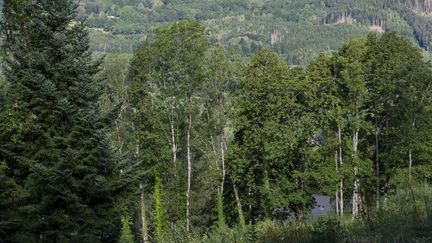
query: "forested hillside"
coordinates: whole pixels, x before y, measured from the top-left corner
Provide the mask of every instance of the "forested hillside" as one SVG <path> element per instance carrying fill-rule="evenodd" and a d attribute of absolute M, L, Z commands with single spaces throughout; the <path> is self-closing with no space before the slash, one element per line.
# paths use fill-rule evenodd
<path fill-rule="evenodd" d="M 269 46 L 284 57 L 291 64 L 305 64 L 322 52 L 328 53 L 342 46 L 345 42 L 354 37 L 363 36 L 370 32 L 382 32 L 386 31 L 395 32 L 410 39 L 418 45 L 427 50 L 432 50 L 432 9 L 430 0 L 407 0 L 401 1 L 383 0 L 237 0 L 86 0 L 81 2 L 79 18 L 88 17 L 88 24 L 92 29 L 92 49 L 103 52 L 112 51 L 131 52 L 138 43 L 153 36 L 155 28 L 165 23 L 185 19 L 197 19 L 203 21 L 204 25 L 211 31 L 211 41 L 233 46 L 237 46 L 242 53 L 247 54 L 255 53 L 263 46 Z"/>
<path fill-rule="evenodd" d="M 0 242 L 119 242 L 123 243 L 176 242 L 241 242 L 432 242 L 432 63 L 426 58 L 432 46 L 429 26 L 432 13 L 432 0 L 392 1 L 286 0 L 282 1 L 236 0 L 181 1 L 171 0 L 97 0 L 77 2 L 73 0 L 2 0 L 1 34 L 0 117 Z"/>

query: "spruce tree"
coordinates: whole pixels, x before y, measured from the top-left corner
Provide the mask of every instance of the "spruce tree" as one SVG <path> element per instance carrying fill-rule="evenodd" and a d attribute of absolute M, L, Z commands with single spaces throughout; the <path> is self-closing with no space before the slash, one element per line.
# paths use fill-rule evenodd
<path fill-rule="evenodd" d="M 15 214 L 6 220 L 20 222 L 19 228 L 8 234 L 11 241 L 26 242 L 65 242 L 74 241 L 85 242 L 114 241 L 118 234 L 119 218 L 115 205 L 116 186 L 114 187 L 118 172 L 109 141 L 106 136 L 110 120 L 100 111 L 99 98 L 103 89 L 102 83 L 93 79 L 94 74 L 98 71 L 99 62 L 92 62 L 88 34 L 83 23 L 75 21 L 76 5 L 73 0 L 9 0 L 4 3 L 2 27 L 3 41 L 2 47 L 5 60 L 4 69 L 6 80 L 10 87 L 1 116 L 0 143 L 0 159 L 5 164 L 3 172 L 6 177 L 14 180 L 11 187 L 22 190 L 21 197 L 17 197 L 12 204 L 16 207 Z"/>

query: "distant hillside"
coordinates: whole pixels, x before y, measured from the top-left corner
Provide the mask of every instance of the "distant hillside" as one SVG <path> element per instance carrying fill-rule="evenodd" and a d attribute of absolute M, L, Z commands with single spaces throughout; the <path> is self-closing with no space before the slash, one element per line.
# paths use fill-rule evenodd
<path fill-rule="evenodd" d="M 304 64 L 320 52 L 331 52 L 352 37 L 363 36 L 370 32 L 377 32 L 392 31 L 410 39 L 426 50 L 432 50 L 432 0 L 82 0 L 79 10 L 79 18 L 88 18 L 88 23 L 92 30 L 92 48 L 97 51 L 108 52 L 112 51 L 131 52 L 138 43 L 151 37 L 155 28 L 165 23 L 183 19 L 194 18 L 204 21 L 212 36 L 212 41 L 230 45 L 239 46 L 240 51 L 247 54 L 256 52 L 262 45 L 268 45 L 285 57 L 290 64 Z"/>

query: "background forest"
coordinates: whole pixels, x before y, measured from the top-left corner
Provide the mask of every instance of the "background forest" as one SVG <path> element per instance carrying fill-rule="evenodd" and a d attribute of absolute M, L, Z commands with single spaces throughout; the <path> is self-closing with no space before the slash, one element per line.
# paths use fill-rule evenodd
<path fill-rule="evenodd" d="M 429 60 L 432 46 L 432 0 L 393 0 L 298 0 L 294 1 L 222 0 L 83 0 L 78 3 L 68 0 L 0 1 L 3 7 L 2 32 L 2 71 L 0 104 L 0 242 L 432 242 L 432 66 Z M 313 217 L 310 210 L 317 205 L 313 194 L 330 195 L 333 207 L 330 213 L 320 218 Z"/>
<path fill-rule="evenodd" d="M 199 19 L 211 32 L 211 43 L 221 43 L 225 46 L 239 46 L 239 51 L 245 55 L 253 54 L 263 46 L 269 46 L 286 59 L 289 64 L 300 65 L 305 65 L 320 53 L 328 53 L 340 47 L 344 43 L 354 37 L 363 36 L 369 32 L 381 32 L 386 31 L 395 32 L 411 40 L 428 51 L 432 48 L 431 31 L 431 2 L 427 0 L 408 0 L 404 1 L 382 0 L 295 0 L 275 0 L 269 1 L 259 0 L 119 0 L 83 0 L 79 9 L 79 18 L 88 18 L 88 24 L 92 29 L 92 49 L 97 51 L 106 52 L 118 51 L 131 53 L 137 44 L 153 36 L 156 28 L 165 23 L 185 19 Z"/>
<path fill-rule="evenodd" d="M 427 51 L 432 48 L 431 31 L 431 2 L 427 0 L 302 0 L 204 0 L 83 0 L 79 2 L 77 19 L 82 20 L 86 19 L 91 34 L 91 49 L 96 52 L 118 52 L 131 54 L 140 43 L 154 36 L 156 28 L 170 22 L 187 19 L 198 19 L 211 31 L 211 43 L 219 43 L 225 46 L 236 46 L 243 56 L 249 56 L 257 51 L 263 46 L 269 46 L 280 55 L 291 65 L 305 65 L 320 53 L 329 53 L 335 50 L 354 37 L 364 36 L 369 32 L 394 32 L 409 39 Z M 0 0 L 1 5 L 4 0 Z"/>

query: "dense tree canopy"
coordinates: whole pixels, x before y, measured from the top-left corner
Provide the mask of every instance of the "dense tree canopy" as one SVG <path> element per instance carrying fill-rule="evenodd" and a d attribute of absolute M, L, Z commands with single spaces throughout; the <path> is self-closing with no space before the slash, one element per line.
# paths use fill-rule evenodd
<path fill-rule="evenodd" d="M 322 52 L 328 52 L 336 50 L 353 37 L 364 36 L 369 32 L 378 32 L 391 31 L 408 38 L 426 50 L 431 50 L 430 15 L 432 11 L 428 0 L 411 1 L 365 0 L 350 1 L 346 0 L 299 0 L 295 1 L 285 0 L 276 1 L 272 0 L 259 1 L 255 0 L 240 0 L 236 1 L 214 0 L 174 0 L 165 2 L 156 0 L 86 0 L 81 3 L 80 11 L 83 18 L 88 16 L 88 23 L 92 30 L 92 48 L 102 52 L 118 50 L 130 53 L 140 40 L 151 38 L 154 34 L 154 30 L 163 23 L 187 19 L 196 19 L 202 21 L 206 27 L 212 30 L 211 36 L 213 42 L 218 42 L 225 46 L 238 46 L 241 53 L 247 55 L 254 54 L 263 46 L 269 46 L 287 60 L 289 64 L 301 65 L 305 66 Z"/>
<path fill-rule="evenodd" d="M 89 41 L 84 25 L 73 22 L 75 14 L 75 4 L 68 0 L 54 1 L 7 1 L 3 9 L 4 19 L 2 23 L 4 40 L 2 46 L 5 59 L 4 72 L 8 86 L 1 112 L 0 148 L 2 186 L 6 190 L 1 211 L 5 210 L 6 222 L 1 225 L 1 238 L 7 241 L 32 242 L 40 240 L 48 242 L 65 241 L 114 241 L 119 230 L 116 200 L 118 191 L 117 179 L 119 175 L 107 134 L 107 129 L 110 125 L 110 119 L 101 112 L 98 100 L 103 91 L 100 81 L 91 79 L 98 70 L 98 62 L 93 62 L 89 50 Z"/>
<path fill-rule="evenodd" d="M 71 0 L 20 0 L 4 2 L 2 25 L 2 72 L 0 80 L 0 242 L 314 242 L 367 242 L 430 241 L 432 237 L 430 201 L 432 197 L 432 67 L 424 51 L 430 48 L 427 26 L 432 8 L 432 1 L 269 1 L 89 0 L 76 3 Z M 107 52 L 115 50 L 125 51 L 129 53 L 92 54 L 92 49 Z M 316 211 L 325 212 L 327 217 L 317 218 Z M 364 35 L 370 31 L 384 32 Z"/>
<path fill-rule="evenodd" d="M 140 147 L 154 148 L 150 150 L 140 150 L 141 156 L 164 150 L 163 154 L 145 159 L 164 178 L 161 182 L 166 193 L 160 198 L 160 187 L 156 186 L 153 193 L 157 198 L 147 198 L 146 203 L 159 209 L 146 217 L 160 239 L 159 218 L 160 205 L 165 205 L 171 225 L 186 224 L 186 230 L 203 225 L 216 224 L 220 226 L 253 223 L 271 219 L 305 218 L 314 204 L 312 194 L 321 193 L 335 196 L 338 214 L 352 213 L 354 217 L 363 217 L 370 207 L 378 207 L 396 189 L 408 182 L 429 180 L 428 148 L 430 139 L 428 133 L 430 98 L 429 92 L 431 68 L 429 63 L 424 61 L 420 51 L 408 41 L 391 33 L 380 36 L 375 35 L 352 40 L 330 56 L 321 55 L 305 69 L 292 67 L 270 50 L 264 47 L 245 67 L 240 61 L 231 63 L 230 70 L 225 64 L 230 52 L 208 46 L 206 33 L 197 22 L 184 21 L 158 29 L 155 39 L 139 48 L 133 61 L 130 74 L 132 106 L 136 107 L 132 117 L 143 112 L 134 123 L 143 125 L 133 134 L 146 134 L 140 141 Z M 186 49 L 193 40 L 206 46 L 200 54 Z M 192 32 L 198 35 L 186 40 L 181 33 Z M 187 80 L 197 74 L 192 90 Z M 188 204 L 188 194 L 195 199 Z M 151 185 L 154 181 L 143 178 Z M 195 209 L 188 212 L 188 206 Z"/>

